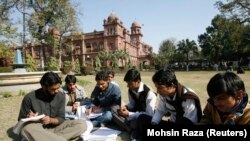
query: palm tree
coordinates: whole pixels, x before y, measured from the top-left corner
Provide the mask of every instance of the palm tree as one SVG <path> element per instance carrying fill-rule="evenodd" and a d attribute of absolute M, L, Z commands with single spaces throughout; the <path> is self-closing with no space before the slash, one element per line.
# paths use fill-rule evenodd
<path fill-rule="evenodd" d="M 115 51 L 111 56 L 112 62 L 112 69 L 114 70 L 118 70 L 119 66 L 119 58 L 117 57 L 119 57 L 116 53 Z"/>
<path fill-rule="evenodd" d="M 185 55 L 186 59 L 186 69 L 188 72 L 189 68 L 189 61 L 192 53 L 193 54 L 198 54 L 198 49 L 197 45 L 194 40 L 190 41 L 188 40 L 190 39 L 186 39 L 186 40 L 179 41 L 178 45 L 177 43 L 178 48 L 177 51 L 179 53 L 183 53 L 181 54 Z"/>
<path fill-rule="evenodd" d="M 101 63 L 100 59 L 97 55 L 95 58 L 95 66 L 96 68 L 100 68 L 102 66 Z"/>
<path fill-rule="evenodd" d="M 165 60 L 164 62 L 164 58 L 162 54 L 151 53 L 150 56 L 150 57 L 152 60 L 155 67 L 156 70 L 157 68 L 157 70 L 163 67 Z"/>
<path fill-rule="evenodd" d="M 111 57 L 109 53 L 110 52 L 104 51 L 100 51 L 98 54 L 98 56 L 101 61 L 103 65 L 103 66 L 107 67 L 107 61 L 111 59 Z"/>
<path fill-rule="evenodd" d="M 122 67 L 123 67 L 127 64 L 129 59 L 129 55 L 126 51 L 122 50 L 120 52 L 120 58 L 122 62 Z M 125 63 L 125 64 L 124 65 L 124 63 Z"/>

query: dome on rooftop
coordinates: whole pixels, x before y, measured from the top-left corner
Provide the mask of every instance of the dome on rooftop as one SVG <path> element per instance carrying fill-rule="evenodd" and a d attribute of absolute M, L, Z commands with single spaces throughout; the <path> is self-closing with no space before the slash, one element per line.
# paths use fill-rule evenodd
<path fill-rule="evenodd" d="M 134 21 L 132 24 L 132 27 L 141 27 L 140 23 L 138 21 Z"/>
<path fill-rule="evenodd" d="M 119 19 L 116 14 L 112 13 L 111 13 L 107 20 L 109 23 L 114 21 L 118 21 Z"/>

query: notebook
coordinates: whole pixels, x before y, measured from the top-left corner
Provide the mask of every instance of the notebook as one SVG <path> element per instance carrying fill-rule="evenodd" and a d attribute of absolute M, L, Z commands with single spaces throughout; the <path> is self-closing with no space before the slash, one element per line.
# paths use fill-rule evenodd
<path fill-rule="evenodd" d="M 20 120 L 18 122 L 13 128 L 13 132 L 16 134 L 20 134 L 21 130 L 24 125 L 24 123 L 31 121 L 38 121 L 44 117 L 46 116 L 43 114 L 41 115 L 35 116 L 27 118 L 23 118 Z"/>

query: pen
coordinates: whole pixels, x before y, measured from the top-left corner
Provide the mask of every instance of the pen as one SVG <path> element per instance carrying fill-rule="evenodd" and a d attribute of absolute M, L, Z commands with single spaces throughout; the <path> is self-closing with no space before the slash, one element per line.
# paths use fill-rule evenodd
<path fill-rule="evenodd" d="M 37 116 L 39 114 L 30 109 L 29 115 L 32 116 Z"/>
<path fill-rule="evenodd" d="M 30 109 L 30 113 L 34 113 L 36 112 L 32 112 L 34 111 Z"/>

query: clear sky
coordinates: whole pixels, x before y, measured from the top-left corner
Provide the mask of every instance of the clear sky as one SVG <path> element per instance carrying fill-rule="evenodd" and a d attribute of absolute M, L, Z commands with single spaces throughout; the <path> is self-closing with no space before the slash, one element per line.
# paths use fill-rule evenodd
<path fill-rule="evenodd" d="M 83 32 L 93 32 L 96 28 L 97 32 L 103 30 L 103 20 L 107 18 L 112 12 L 117 15 L 127 29 L 130 31 L 131 24 L 136 20 L 142 25 L 143 42 L 147 43 L 153 47 L 154 52 L 158 52 L 158 48 L 163 40 L 171 38 L 174 38 L 178 41 L 188 38 L 188 39 L 197 41 L 198 35 L 202 34 L 206 31 L 206 27 L 211 26 L 211 21 L 215 15 L 219 13 L 218 9 L 214 6 L 215 0 L 79 0 L 79 5 L 78 10 L 80 9 L 82 15 L 79 16 L 80 22 L 80 26 L 83 30 Z"/>

